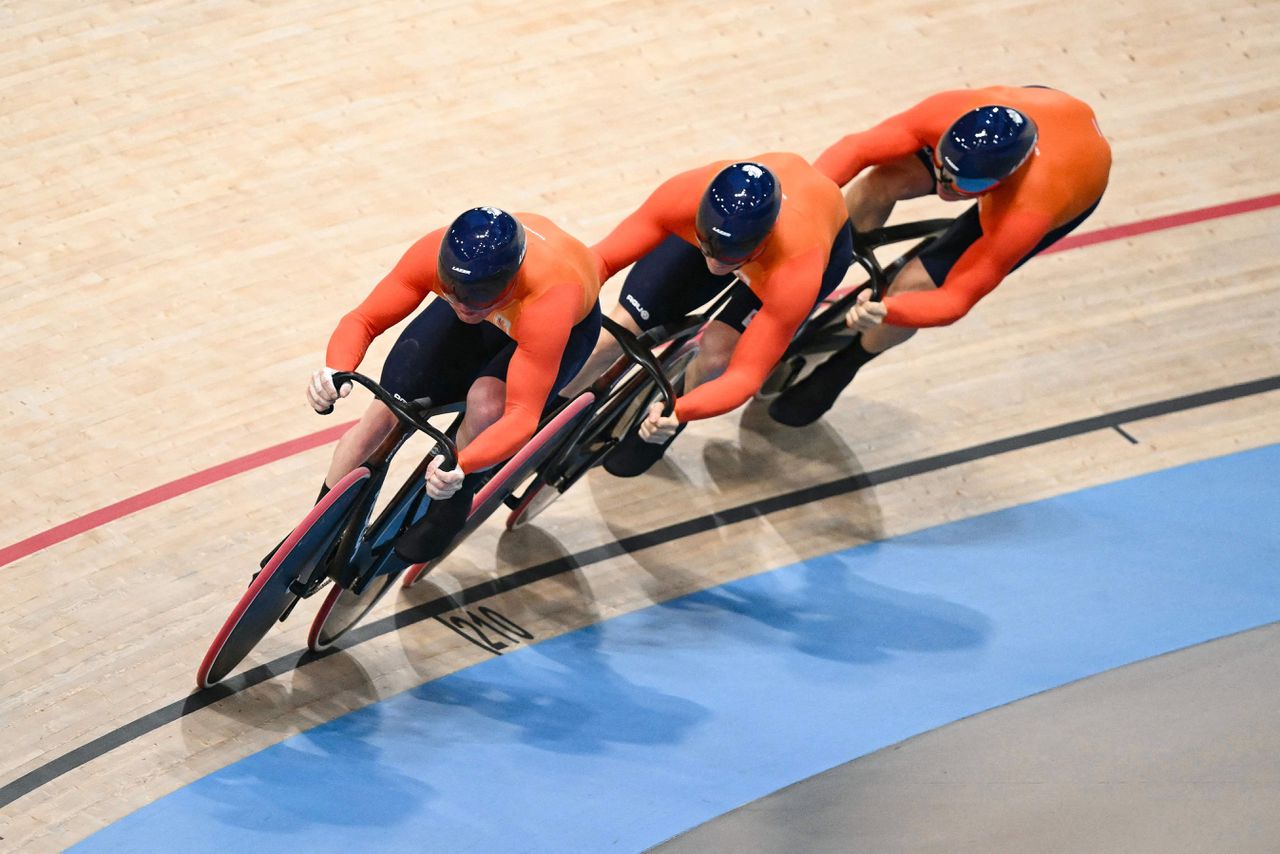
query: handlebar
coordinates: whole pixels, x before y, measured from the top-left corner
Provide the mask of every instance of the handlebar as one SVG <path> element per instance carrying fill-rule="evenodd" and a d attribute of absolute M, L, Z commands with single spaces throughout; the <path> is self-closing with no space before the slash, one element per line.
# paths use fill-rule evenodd
<path fill-rule="evenodd" d="M 334 388 L 340 390 L 343 384 L 350 382 L 364 386 L 380 401 L 390 409 L 399 420 L 424 433 L 437 442 L 445 459 L 440 467 L 445 470 L 456 468 L 458 452 L 454 441 L 446 434 L 428 423 L 424 415 L 415 410 L 410 403 L 397 394 L 388 391 L 372 379 L 356 372 L 335 372 L 332 377 Z M 328 415 L 334 410 L 332 406 L 319 414 Z"/>
<path fill-rule="evenodd" d="M 870 287 L 872 301 L 881 301 L 890 278 L 875 257 L 874 250 L 888 244 L 929 237 L 942 232 L 952 224 L 952 219 L 931 219 L 878 228 L 863 232 L 854 231 L 854 243 L 853 260 L 865 269 L 870 280 L 853 292 L 853 298 Z M 914 257 L 923 246 L 919 246 L 907 256 Z"/>
<path fill-rule="evenodd" d="M 861 242 L 864 247 L 871 249 L 897 242 L 928 237 L 946 230 L 955 221 L 950 218 L 937 218 L 887 226 L 858 233 Z"/>
<path fill-rule="evenodd" d="M 673 387 L 652 352 L 639 341 L 635 335 L 605 315 L 602 319 L 603 327 L 616 339 L 624 353 L 655 381 L 664 400 L 662 415 L 667 417 L 673 412 L 677 395 Z"/>
<path fill-rule="evenodd" d="M 808 348 L 831 341 L 845 334 L 844 318 L 849 309 L 863 292 L 870 289 L 874 301 L 883 301 L 884 291 L 904 265 L 918 257 L 933 242 L 927 239 L 944 232 L 955 220 L 942 218 L 911 222 L 874 229 L 863 232 L 854 231 L 853 261 L 867 273 L 868 281 L 848 292 L 828 305 L 806 323 L 798 337 L 792 341 L 783 356 L 785 360 Z M 886 266 L 882 266 L 873 254 L 878 247 L 910 240 L 919 241 Z"/>

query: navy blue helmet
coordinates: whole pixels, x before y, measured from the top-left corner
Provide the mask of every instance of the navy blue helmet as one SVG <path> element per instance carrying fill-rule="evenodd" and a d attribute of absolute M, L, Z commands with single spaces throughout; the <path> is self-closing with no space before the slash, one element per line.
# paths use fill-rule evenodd
<path fill-rule="evenodd" d="M 739 162 L 727 166 L 714 177 L 701 199 L 696 216 L 696 231 L 701 250 L 707 256 L 725 264 L 738 266 L 750 259 L 776 222 L 780 210 L 782 195 L 779 183 L 765 166 L 753 162 Z"/>
<path fill-rule="evenodd" d="M 964 193 L 974 194 L 986 191 L 1021 167 L 1034 151 L 1038 137 L 1037 127 L 1029 117 L 1013 108 L 997 105 L 986 105 L 975 109 L 958 118 L 941 136 L 934 158 L 939 180 L 951 184 Z"/>
<path fill-rule="evenodd" d="M 456 218 L 446 231 L 438 255 L 437 275 L 446 298 L 475 312 L 496 307 L 510 292 L 526 251 L 525 229 L 511 214 L 493 207 L 477 207 L 466 211 Z"/>

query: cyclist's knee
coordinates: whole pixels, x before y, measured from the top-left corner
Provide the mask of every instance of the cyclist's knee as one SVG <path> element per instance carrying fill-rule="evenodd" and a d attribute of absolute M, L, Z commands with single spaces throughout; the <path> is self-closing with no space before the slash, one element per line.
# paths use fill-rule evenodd
<path fill-rule="evenodd" d="M 917 258 L 908 263 L 895 277 L 887 292 L 887 296 L 906 292 L 917 291 L 930 291 L 936 289 L 937 285 L 933 280 L 921 261 Z"/>
<path fill-rule="evenodd" d="M 506 383 L 495 377 L 484 376 L 478 379 L 473 383 L 467 395 L 465 419 L 469 428 L 470 435 L 474 436 L 494 423 L 502 416 L 505 407 Z"/>
<path fill-rule="evenodd" d="M 626 310 L 619 305 L 610 310 L 607 316 L 610 320 L 634 334 L 639 334 L 639 326 Z M 593 349 L 592 355 L 597 356 L 603 353 L 619 350 L 618 346 L 613 336 L 609 334 L 607 330 L 602 330 Z"/>
<path fill-rule="evenodd" d="M 371 443 L 375 444 L 391 432 L 397 422 L 396 416 L 381 401 L 373 400 L 358 421 L 345 435 L 355 441 L 357 437 L 366 444 Z"/>
<path fill-rule="evenodd" d="M 620 304 L 616 306 L 609 312 L 608 317 L 616 323 L 634 334 L 638 334 L 641 332 L 639 325 L 629 311 Z M 599 341 L 603 342 L 607 336 L 611 342 L 612 340 L 611 336 L 602 335 Z"/>
<path fill-rule="evenodd" d="M 712 322 L 703 333 L 697 358 L 697 375 L 700 382 L 706 382 L 722 374 L 727 368 L 740 336 L 736 329 L 718 322 Z"/>
<path fill-rule="evenodd" d="M 866 171 L 851 183 L 846 193 L 846 206 L 856 222 L 860 213 L 869 210 L 892 208 L 897 201 L 923 196 L 933 192 L 933 178 L 914 154 L 895 161 L 873 167 Z"/>

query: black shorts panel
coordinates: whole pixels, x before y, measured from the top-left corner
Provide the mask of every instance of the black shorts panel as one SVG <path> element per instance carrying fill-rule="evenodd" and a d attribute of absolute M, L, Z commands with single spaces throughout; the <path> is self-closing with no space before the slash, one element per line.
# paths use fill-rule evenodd
<path fill-rule="evenodd" d="M 715 318 L 742 332 L 761 306 L 761 301 L 746 283 L 734 280 L 733 274 L 718 276 L 710 273 L 700 249 L 673 235 L 668 237 L 656 248 L 637 262 L 628 276 L 620 296 L 620 303 L 643 331 L 679 319 L 712 299 L 727 286 L 734 284 L 731 296 Z M 852 228 L 847 222 L 833 242 L 815 305 L 833 291 L 840 284 L 852 262 Z"/>
<path fill-rule="evenodd" d="M 461 321 L 445 301 L 436 299 L 405 327 L 384 363 L 381 382 L 384 387 L 410 400 L 428 396 L 437 406 L 464 400 L 473 382 L 483 375 L 505 380 L 509 361 L 516 348 L 516 342 L 491 323 L 468 324 Z M 589 315 L 572 328 L 551 395 L 556 393 L 577 374 L 593 350 L 601 328 L 601 313 L 598 302 Z"/>
<path fill-rule="evenodd" d="M 955 264 L 968 248 L 983 235 L 976 202 L 962 213 L 944 233 L 919 256 L 935 285 L 941 285 Z M 1101 196 L 1078 216 L 1046 234 L 1042 240 L 1014 266 L 1014 271 L 1029 260 L 1074 230 L 1093 213 L 1100 201 Z"/>

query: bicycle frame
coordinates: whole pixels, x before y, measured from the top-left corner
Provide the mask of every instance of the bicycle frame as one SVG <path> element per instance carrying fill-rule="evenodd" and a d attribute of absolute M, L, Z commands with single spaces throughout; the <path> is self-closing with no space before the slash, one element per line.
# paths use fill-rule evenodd
<path fill-rule="evenodd" d="M 845 331 L 843 319 L 863 291 L 870 289 L 872 300 L 881 300 L 894 279 L 904 266 L 923 252 L 935 237 L 951 225 L 953 219 L 932 219 L 876 229 L 865 233 L 855 233 L 853 260 L 867 272 L 868 281 L 862 285 L 851 289 L 822 309 L 802 325 L 779 363 L 800 352 L 826 352 L 818 348 L 838 337 L 840 332 Z M 875 249 L 895 243 L 922 238 L 921 242 L 910 248 L 886 267 L 882 266 L 874 254 Z M 834 350 L 839 346 L 833 344 L 829 349 Z"/>
<path fill-rule="evenodd" d="M 364 485 L 350 518 L 341 531 L 334 555 L 319 565 L 316 572 L 306 585 L 306 592 L 293 591 L 304 597 L 311 595 L 328 579 L 358 595 L 380 573 L 393 549 L 394 535 L 380 543 L 371 543 L 365 533 L 383 531 L 393 527 L 396 533 L 408 522 L 416 521 L 424 504 L 426 467 L 437 452 L 446 456 L 444 468 L 456 466 L 456 451 L 451 440 L 459 427 L 465 403 L 429 409 L 430 400 L 407 402 L 395 395 L 388 396 L 380 387 L 355 374 L 334 376 L 335 387 L 350 379 L 366 386 L 397 415 L 397 424 L 363 464 L 372 472 Z M 416 432 L 423 432 L 437 440 L 437 446 L 424 456 L 371 526 L 369 519 L 386 478 L 391 460 L 406 440 Z M 455 412 L 455 419 L 442 433 L 426 423 L 429 418 Z"/>
<path fill-rule="evenodd" d="M 624 354 L 591 385 L 590 390 L 596 397 L 592 409 L 562 441 L 559 448 L 540 469 L 539 475 L 548 485 L 562 492 L 588 470 L 601 462 L 633 424 L 621 425 L 620 420 L 641 398 L 649 396 L 656 385 L 664 401 L 664 414 L 670 414 L 677 396 L 666 374 L 666 368 L 683 347 L 695 341 L 707 324 L 729 299 L 736 279 L 701 311 L 636 335 L 608 318 L 604 318 L 604 328 L 618 340 Z M 525 497 L 512 495 L 507 502 L 512 508 Z M 635 366 L 640 369 L 629 377 L 625 375 Z"/>
<path fill-rule="evenodd" d="M 669 401 L 674 397 L 666 376 L 654 378 L 655 362 L 663 371 L 684 358 L 708 322 L 728 300 L 736 280 L 704 310 L 634 337 L 606 318 L 606 328 L 617 338 L 625 353 L 590 388 L 596 399 L 590 412 L 569 433 L 520 496 L 511 495 L 506 503 L 520 514 L 533 489 L 551 488 L 562 494 L 589 469 L 602 462 L 644 410 L 636 403 L 658 386 Z M 799 329 L 762 392 L 769 393 L 771 384 L 783 388 L 806 367 L 806 357 L 838 349 L 853 333 L 844 326 L 844 316 L 863 291 L 870 287 L 878 300 L 900 270 L 926 248 L 930 239 L 951 225 L 951 219 L 934 219 L 887 227 L 854 236 L 854 260 L 867 274 L 868 282 L 821 306 Z M 921 238 L 926 238 L 886 266 L 881 265 L 873 251 L 881 246 Z M 636 366 L 643 368 L 628 377 L 626 372 Z"/>

